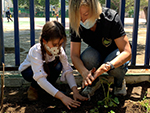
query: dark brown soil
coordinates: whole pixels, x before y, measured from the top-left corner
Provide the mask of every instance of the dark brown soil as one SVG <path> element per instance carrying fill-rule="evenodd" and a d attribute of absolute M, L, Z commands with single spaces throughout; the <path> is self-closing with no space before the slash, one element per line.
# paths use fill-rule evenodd
<path fill-rule="evenodd" d="M 116 113 L 144 113 L 146 112 L 146 108 L 141 105 L 138 101 L 142 101 L 144 96 L 146 93 L 146 92 L 150 87 L 150 83 L 148 82 L 141 82 L 143 83 L 133 84 L 127 84 L 127 95 L 124 97 L 118 97 L 120 103 L 117 107 L 113 107 L 105 108 L 102 106 L 101 105 L 99 109 L 97 102 L 100 100 L 104 99 L 104 96 L 102 87 L 101 87 L 96 91 L 94 96 L 90 98 L 92 99 L 89 101 L 82 102 L 81 106 L 75 109 L 76 108 L 72 108 L 72 110 L 68 110 L 67 107 L 64 106 L 61 101 L 51 96 L 41 89 L 39 89 L 39 98 L 37 101 L 33 102 L 28 101 L 26 92 L 28 88 L 29 87 L 11 88 L 5 88 L 5 92 L 3 108 L 1 111 L 1 113 L 90 113 L 90 110 L 96 108 L 98 108 L 99 111 L 96 113 L 107 113 L 111 111 L 111 110 L 115 112 Z M 56 84 L 56 87 L 67 94 L 69 96 L 72 98 L 72 95 L 70 94 L 71 90 L 69 89 L 68 85 L 64 84 L 59 84 L 61 85 Z M 136 87 L 141 87 L 141 90 L 137 91 L 137 93 L 133 91 L 134 88 L 138 88 Z M 150 107 L 150 98 L 150 97 L 147 97 L 146 99 L 149 103 L 148 103 Z M 105 83 L 104 86 L 107 92 L 107 86 Z M 110 90 L 110 95 L 112 95 L 112 91 Z M 113 87 L 113 85 L 112 85 L 110 89 L 112 89 Z M 138 92 L 140 92 L 140 96 L 138 93 Z M 114 98 L 114 96 L 111 97 Z"/>

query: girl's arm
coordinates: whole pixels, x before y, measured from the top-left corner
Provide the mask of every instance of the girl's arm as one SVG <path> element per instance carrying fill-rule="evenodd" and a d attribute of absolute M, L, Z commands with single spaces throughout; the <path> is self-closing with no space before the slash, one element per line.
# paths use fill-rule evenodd
<path fill-rule="evenodd" d="M 53 96 L 61 100 L 62 101 L 64 105 L 66 105 L 68 109 L 71 109 L 71 107 L 77 108 L 78 105 L 79 107 L 81 103 L 75 100 L 74 100 L 69 97 L 68 97 L 59 91 L 52 85 L 51 86 L 51 82 L 50 84 L 45 77 L 41 77 L 43 78 L 39 78 L 37 81 L 37 82 L 40 86 L 42 88 L 47 92 Z"/>
<path fill-rule="evenodd" d="M 73 74 L 67 74 L 66 77 L 67 81 L 69 85 L 69 86 L 73 86 L 71 88 L 73 92 L 73 96 L 74 100 L 77 100 L 78 99 L 82 101 L 88 100 L 89 99 L 80 95 L 78 90 L 77 87 Z"/>
<path fill-rule="evenodd" d="M 50 83 L 49 83 L 45 77 L 41 77 L 43 78 L 39 78 L 37 81 L 37 82 L 40 86 L 42 88 L 51 95 L 54 96 L 55 96 L 58 91 L 58 89 L 57 89 Z"/>
<path fill-rule="evenodd" d="M 74 100 L 78 100 L 77 99 L 84 101 L 84 100 L 88 100 L 88 98 L 81 96 L 78 91 L 77 88 L 76 82 L 73 75 L 73 70 L 69 64 L 68 59 L 64 50 L 62 48 L 61 52 L 62 52 L 60 56 L 60 60 L 63 66 L 61 79 L 62 81 L 62 78 L 65 78 L 67 81 L 71 89 L 72 89 L 73 93 Z"/>

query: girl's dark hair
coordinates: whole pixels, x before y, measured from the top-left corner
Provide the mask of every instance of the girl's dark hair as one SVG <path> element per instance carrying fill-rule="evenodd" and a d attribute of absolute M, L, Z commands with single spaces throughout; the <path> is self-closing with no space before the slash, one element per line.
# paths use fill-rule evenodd
<path fill-rule="evenodd" d="M 65 29 L 62 24 L 56 21 L 50 21 L 52 22 L 47 22 L 43 27 L 40 39 L 41 47 L 42 56 L 42 60 L 45 61 L 46 53 L 46 51 L 43 44 L 43 39 L 48 42 L 48 41 L 52 41 L 56 39 L 60 39 L 58 40 L 64 39 L 63 47 L 64 45 L 65 47 L 66 40 L 66 36 Z M 48 65 L 45 63 L 47 62 L 43 63 L 43 65 L 45 72 L 49 75 L 50 75 L 49 68 L 48 70 Z"/>

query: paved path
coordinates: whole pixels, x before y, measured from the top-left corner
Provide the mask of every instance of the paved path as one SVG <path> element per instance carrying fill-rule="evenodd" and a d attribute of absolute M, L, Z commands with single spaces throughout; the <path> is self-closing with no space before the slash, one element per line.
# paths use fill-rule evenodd
<path fill-rule="evenodd" d="M 18 18 L 19 20 L 19 29 L 23 30 L 28 29 L 30 29 L 30 18 Z M 4 32 L 10 30 L 14 30 L 14 22 L 7 22 L 7 20 L 8 19 L 4 18 L 3 19 Z M 42 27 L 45 23 L 45 18 L 35 18 L 35 29 L 41 29 Z M 125 24 L 129 24 L 133 23 L 134 19 L 133 21 L 133 18 L 125 18 Z M 67 18 L 65 19 L 66 23 L 65 28 L 68 29 L 69 29 L 69 18 Z M 144 23 L 147 21 L 144 19 L 139 19 L 139 23 Z M 56 20 L 56 18 L 50 18 L 50 22 L 52 20 Z M 61 18 L 59 18 L 58 21 L 61 22 Z M 12 18 L 13 20 L 15 19 L 13 18 Z"/>

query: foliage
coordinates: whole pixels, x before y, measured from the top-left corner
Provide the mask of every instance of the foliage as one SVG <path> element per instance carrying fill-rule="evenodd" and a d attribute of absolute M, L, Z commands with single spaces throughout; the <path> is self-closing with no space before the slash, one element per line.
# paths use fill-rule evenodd
<path fill-rule="evenodd" d="M 107 113 L 116 113 L 112 110 L 109 112 Z"/>
<path fill-rule="evenodd" d="M 99 113 L 99 112 L 98 108 L 94 107 L 96 108 L 90 110 L 90 113 Z"/>
<path fill-rule="evenodd" d="M 134 1 L 136 0 L 126 0 L 125 9 L 126 13 L 127 12 L 134 10 Z M 120 0 L 111 0 L 111 8 L 117 11 L 118 12 L 119 12 L 120 2 Z M 140 8 L 142 11 L 144 7 L 147 6 L 148 6 L 148 0 L 141 0 L 140 3 Z M 99 0 L 101 4 L 105 4 L 105 0 Z"/>
<path fill-rule="evenodd" d="M 148 113 L 150 112 L 150 107 L 149 102 L 146 98 L 147 91 L 146 94 L 144 96 L 143 100 L 139 102 L 142 106 L 146 108 L 147 112 Z"/>
<path fill-rule="evenodd" d="M 29 0 L 18 0 L 18 4 L 20 8 L 28 8 L 29 10 Z M 43 7 L 44 9 L 45 5 L 45 0 L 34 0 L 35 7 Z M 59 4 L 59 0 L 50 0 L 50 4 L 52 5 L 56 5 Z M 12 2 L 13 4 L 13 0 L 11 0 Z"/>
<path fill-rule="evenodd" d="M 69 5 L 69 0 L 65 0 L 66 5 Z"/>
<path fill-rule="evenodd" d="M 66 111 L 62 111 L 62 113 L 68 113 Z"/>
<path fill-rule="evenodd" d="M 103 79 L 102 81 L 101 79 L 101 84 L 103 89 L 105 98 L 101 101 L 98 101 L 98 105 L 104 105 L 105 108 L 112 107 L 116 107 L 117 105 L 118 103 L 119 105 L 119 101 L 117 97 L 116 96 L 113 100 L 112 95 L 109 95 L 109 89 L 112 83 L 109 83 L 107 80 Z M 103 80 L 104 81 L 106 82 L 108 86 L 108 90 L 106 94 L 104 86 L 103 84 Z"/>
<path fill-rule="evenodd" d="M 117 105 L 118 103 L 119 105 L 119 101 L 117 97 L 116 96 L 113 100 L 112 95 L 109 95 L 109 89 L 112 83 L 109 83 L 106 79 L 102 79 L 101 82 L 101 83 L 104 93 L 105 98 L 101 101 L 98 101 L 97 105 L 98 104 L 98 108 L 96 108 L 95 106 L 95 108 L 90 110 L 90 113 L 99 113 L 99 110 L 97 109 L 101 107 L 99 106 L 104 106 L 105 108 L 112 107 L 116 107 Z M 107 93 L 106 93 L 103 83 L 104 80 L 106 82 L 108 86 L 108 90 Z M 109 113 L 115 113 L 115 112 L 111 110 Z"/>

